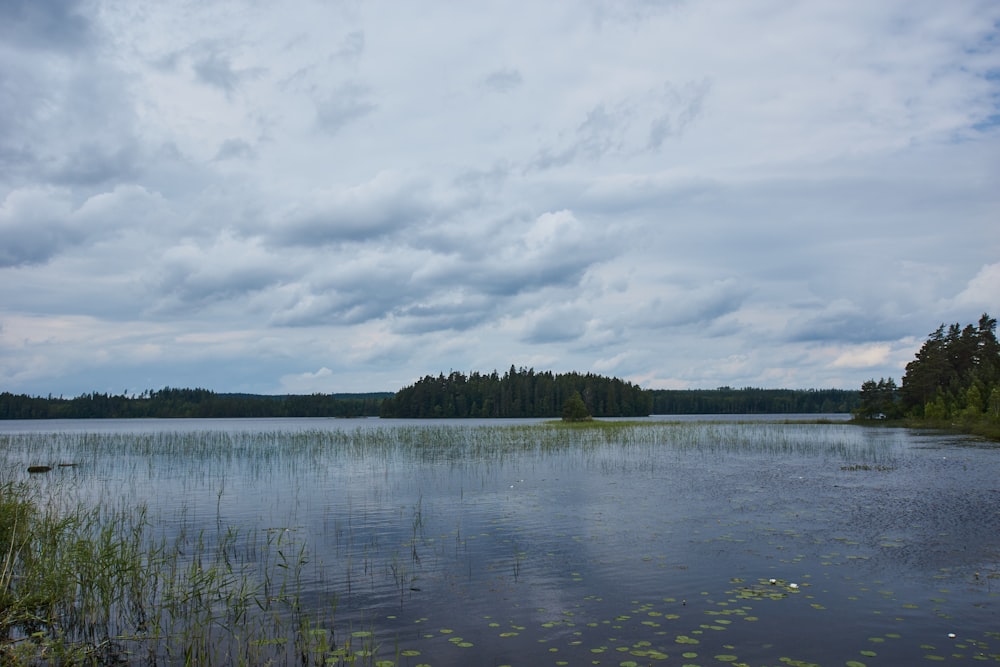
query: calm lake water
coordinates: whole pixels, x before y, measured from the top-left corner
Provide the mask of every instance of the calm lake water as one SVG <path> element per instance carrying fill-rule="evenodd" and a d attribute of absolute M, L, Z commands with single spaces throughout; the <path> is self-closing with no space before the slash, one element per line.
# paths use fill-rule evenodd
<path fill-rule="evenodd" d="M 973 438 L 844 424 L 784 424 L 763 420 L 703 422 L 688 418 L 675 423 L 660 419 L 610 430 L 558 430 L 539 421 L 175 420 L 0 422 L 0 463 L 8 475 L 27 477 L 26 465 L 73 463 L 30 478 L 31 484 L 86 502 L 146 507 L 154 534 L 172 539 L 182 533 L 219 541 L 227 531 L 281 542 L 295 572 L 302 608 L 314 611 L 332 647 L 368 642 L 385 665 L 796 665 L 849 666 L 1000 663 L 1000 446 Z"/>

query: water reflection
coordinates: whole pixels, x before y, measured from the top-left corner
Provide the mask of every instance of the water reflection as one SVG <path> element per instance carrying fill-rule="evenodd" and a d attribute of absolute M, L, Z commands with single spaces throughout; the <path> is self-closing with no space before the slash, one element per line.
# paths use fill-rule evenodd
<path fill-rule="evenodd" d="M 33 481 L 90 502 L 145 503 L 158 533 L 169 541 L 181 533 L 217 540 L 231 530 L 240 536 L 227 548 L 250 563 L 266 558 L 247 554 L 261 540 L 281 541 L 283 558 L 296 554 L 303 606 L 324 611 L 341 642 L 360 631 L 376 635 L 389 659 L 400 664 L 619 664 L 685 660 L 691 664 L 718 664 L 729 661 L 776 664 L 783 658 L 820 664 L 912 664 L 931 655 L 956 664 L 1000 655 L 997 608 L 1000 526 L 997 450 L 963 438 L 833 424 L 782 424 L 762 420 L 664 423 L 607 429 L 565 430 L 530 422 L 383 422 L 379 420 L 177 420 L 101 423 L 48 423 L 0 431 L 4 469 L 18 475 L 29 462 L 65 461 L 77 464 Z"/>

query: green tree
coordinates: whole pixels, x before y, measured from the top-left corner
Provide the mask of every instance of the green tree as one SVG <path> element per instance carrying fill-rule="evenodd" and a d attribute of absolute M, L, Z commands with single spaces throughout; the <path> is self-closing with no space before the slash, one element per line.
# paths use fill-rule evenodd
<path fill-rule="evenodd" d="M 993 388 L 988 400 L 987 413 L 990 419 L 996 422 L 1000 422 L 1000 385 Z"/>
<path fill-rule="evenodd" d="M 575 422 L 591 420 L 591 416 L 583 399 L 579 392 L 575 391 L 564 403 L 562 413 L 562 418 L 564 421 Z"/>
<path fill-rule="evenodd" d="M 985 410 L 985 404 L 983 395 L 977 383 L 973 383 L 966 392 L 965 399 L 966 405 L 962 414 L 969 417 L 977 417 L 983 414 Z"/>
<path fill-rule="evenodd" d="M 902 412 L 918 417 L 929 417 L 925 410 L 926 406 L 933 405 L 934 418 L 940 418 L 940 403 L 950 414 L 983 412 L 990 393 L 1000 380 L 1000 345 L 996 337 L 997 320 L 984 313 L 976 326 L 968 325 L 963 328 L 957 323 L 947 326 L 941 324 L 937 330 L 931 333 L 913 360 L 907 364 L 900 391 Z M 970 391 L 975 386 L 977 391 Z"/>
<path fill-rule="evenodd" d="M 858 417 L 864 419 L 875 419 L 896 418 L 900 416 L 897 400 L 897 387 L 892 377 L 887 379 L 881 378 L 877 382 L 873 379 L 867 381 L 862 384 L 860 398 L 860 405 L 853 413 Z"/>

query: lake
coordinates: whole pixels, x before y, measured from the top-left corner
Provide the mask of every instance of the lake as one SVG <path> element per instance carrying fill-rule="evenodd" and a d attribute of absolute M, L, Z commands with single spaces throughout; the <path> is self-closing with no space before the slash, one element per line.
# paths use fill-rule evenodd
<path fill-rule="evenodd" d="M 178 637 L 203 641 L 201 664 L 256 664 L 489 665 L 887 665 L 1000 663 L 1000 446 L 976 438 L 842 423 L 782 423 L 771 418 L 662 418 L 608 424 L 601 428 L 564 428 L 536 420 L 463 421 L 355 420 L 159 420 L 0 422 L 0 465 L 6 476 L 26 479 L 42 497 L 110 508 L 144 508 L 144 539 L 173 555 L 150 596 L 173 600 L 170 613 L 156 617 L 163 632 L 154 639 L 122 626 L 119 644 L 135 664 L 184 664 Z M 176 604 L 178 590 L 198 590 L 206 571 L 229 573 L 206 584 L 216 596 L 185 616 Z M 27 475 L 27 465 L 52 465 L 47 474 Z"/>

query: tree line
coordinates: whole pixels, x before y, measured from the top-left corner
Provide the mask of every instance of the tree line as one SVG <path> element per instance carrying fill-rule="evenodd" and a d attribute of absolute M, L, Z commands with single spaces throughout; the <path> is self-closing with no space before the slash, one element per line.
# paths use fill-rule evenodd
<path fill-rule="evenodd" d="M 501 377 L 496 370 L 488 374 L 473 372 L 468 375 L 454 371 L 436 376 L 429 375 L 402 389 L 382 403 L 381 417 L 431 418 L 472 417 L 498 418 L 541 417 L 557 417 L 561 415 L 565 402 L 578 391 L 590 415 L 597 417 L 645 416 L 652 412 L 652 397 L 648 391 L 624 380 L 592 374 L 537 372 L 532 368 L 516 368 L 512 365 Z"/>
<path fill-rule="evenodd" d="M 175 418 L 373 417 L 445 418 L 450 417 L 560 417 L 568 399 L 578 391 L 589 415 L 596 417 L 630 417 L 654 414 L 759 414 L 856 412 L 860 402 L 858 391 L 831 389 L 796 390 L 722 387 L 710 390 L 646 390 L 624 380 L 592 374 L 569 373 L 561 374 L 511 366 L 508 372 L 431 374 L 397 392 L 347 393 L 298 395 L 265 395 L 213 392 L 206 389 L 165 388 L 137 394 L 86 393 L 74 398 L 32 396 L 0 392 L 0 419 Z"/>
<path fill-rule="evenodd" d="M 167 387 L 161 390 L 147 390 L 138 395 L 99 393 L 88 393 L 72 398 L 19 396 L 8 392 L 0 393 L 0 419 L 175 418 L 213 418 L 336 417 L 355 417 L 378 416 L 381 403 L 391 392 L 290 395 L 219 394 L 206 389 L 181 389 Z"/>
<path fill-rule="evenodd" d="M 742 414 L 849 413 L 859 405 L 859 392 L 855 390 L 825 389 L 808 389 L 804 390 L 720 387 L 714 390 L 653 390 L 653 413 L 658 414 Z"/>
<path fill-rule="evenodd" d="M 426 376 L 412 385 L 404 388 L 383 403 L 381 416 L 422 418 L 447 417 L 559 417 L 567 399 L 579 392 L 589 414 L 595 417 L 627 417 L 654 414 L 730 414 L 849 413 L 859 404 L 859 392 L 855 390 L 821 389 L 800 390 L 721 387 L 714 390 L 646 390 L 623 380 L 593 374 L 538 372 L 531 368 L 511 368 L 504 375 L 473 372 L 467 376 L 460 372 Z"/>
<path fill-rule="evenodd" d="M 929 422 L 963 422 L 967 424 L 1000 425 L 1000 344 L 996 336 L 997 320 L 984 313 L 976 325 L 942 324 L 928 336 L 913 360 L 908 363 L 900 385 L 892 378 L 871 379 L 862 384 L 860 395 L 860 404 L 854 415 L 862 419 L 883 418 L 890 419 L 907 418 Z"/>

